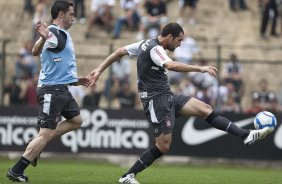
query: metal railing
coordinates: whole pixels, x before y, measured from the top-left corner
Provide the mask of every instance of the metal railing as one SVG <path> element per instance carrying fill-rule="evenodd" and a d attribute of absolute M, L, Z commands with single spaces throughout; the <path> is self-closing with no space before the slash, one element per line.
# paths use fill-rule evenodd
<path fill-rule="evenodd" d="M 6 48 L 7 44 L 11 41 L 7 39 L 3 39 L 5 40 L 0 40 L 1 46 L 0 60 L 1 64 L 0 72 L 1 76 L 0 80 L 1 84 L 0 95 L 0 105 L 3 105 L 4 93 L 4 85 L 6 78 L 5 79 L 6 75 Z"/>
<path fill-rule="evenodd" d="M 0 105 L 3 105 L 3 95 L 4 83 L 8 75 L 6 71 L 7 66 L 6 59 L 12 60 L 17 54 L 16 52 L 7 52 L 7 47 L 8 43 L 13 43 L 17 41 L 4 40 L 0 40 L 1 47 L 0 60 L 1 58 L 0 77 L 1 86 L 0 93 Z M 213 55 L 215 56 L 209 58 L 205 57 L 206 60 L 216 65 L 219 71 L 222 69 L 222 65 L 227 62 L 229 58 L 223 56 L 225 51 L 225 54 L 227 50 L 231 50 L 235 47 L 232 45 L 200 45 L 201 50 L 209 49 L 213 51 L 211 52 L 217 53 Z M 275 65 L 275 68 L 282 68 L 282 59 L 272 60 L 264 61 L 266 60 L 253 59 L 249 59 L 239 58 L 243 65 L 251 65 L 255 64 L 264 65 Z M 109 53 L 113 52 L 113 50 L 119 47 L 112 44 L 109 44 L 108 50 L 102 54 L 90 55 L 84 54 L 82 55 L 78 53 L 77 56 L 78 60 L 82 59 L 88 61 L 98 60 L 102 60 L 106 58 Z M 235 46 L 238 48 L 245 50 L 254 50 L 259 49 L 268 50 L 274 50 L 278 51 L 282 50 L 282 46 L 267 46 L 247 45 L 242 46 Z M 111 108 L 111 98 L 107 105 Z M 218 78 L 221 79 L 220 71 Z M 111 72 L 108 73 L 110 78 Z M 279 78 L 274 79 L 279 81 Z M 240 53 L 237 54 L 240 56 Z"/>

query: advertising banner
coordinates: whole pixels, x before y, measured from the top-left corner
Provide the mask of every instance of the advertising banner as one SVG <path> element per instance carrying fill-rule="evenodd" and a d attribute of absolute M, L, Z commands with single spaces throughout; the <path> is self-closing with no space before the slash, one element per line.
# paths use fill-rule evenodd
<path fill-rule="evenodd" d="M 281 118 L 282 118 L 281 114 L 275 114 L 278 122 L 278 125 L 274 132 L 273 132 L 264 139 L 258 142 L 253 145 L 248 147 L 244 145 L 240 138 L 222 131 L 216 129 L 211 127 L 206 121 L 200 118 L 191 117 L 187 118 L 179 118 L 175 127 L 173 137 L 173 141 L 170 152 L 171 155 L 180 155 L 185 156 L 185 155 L 201 157 L 213 157 L 230 158 L 253 159 L 278 160 L 282 160 L 282 133 Z M 239 127 L 247 129 L 254 129 L 253 122 L 255 115 L 241 114 L 237 114 L 229 113 L 223 115 L 233 122 Z"/>
<path fill-rule="evenodd" d="M 142 111 L 128 110 L 115 110 L 93 109 L 82 108 L 81 113 L 83 120 L 83 124 L 80 129 L 68 133 L 51 141 L 45 149 L 44 152 L 67 153 L 106 153 L 129 154 L 140 154 L 154 144 L 154 139 L 150 125 L 145 119 Z M 241 140 L 237 137 L 211 127 L 206 121 L 200 118 L 192 117 L 184 117 L 177 119 L 173 134 L 173 140 L 169 154 L 177 156 L 190 156 L 210 158 L 230 158 L 251 159 L 282 160 L 282 129 L 280 121 L 282 117 L 282 114 L 275 114 L 278 121 L 278 125 L 274 132 L 265 139 L 250 147 L 246 147 Z M 22 107 L 0 107 L 0 151 L 23 151 L 25 148 L 25 141 L 33 137 L 38 134 L 37 121 L 37 114 L 38 112 L 36 108 Z M 237 126 L 248 129 L 253 129 L 253 123 L 254 115 L 242 114 L 231 114 L 222 114 L 235 123 Z"/>
<path fill-rule="evenodd" d="M 87 152 L 106 153 L 138 154 L 152 146 L 152 140 L 153 140 L 149 123 L 145 120 L 142 112 L 131 110 L 122 111 L 124 110 L 101 110 L 103 109 L 90 110 L 81 108 L 81 114 L 83 119 L 83 123 L 82 127 L 75 131 L 70 132 L 58 138 L 51 141 L 47 146 L 44 151 L 53 152 L 89 153 Z M 36 109 L 24 107 L 0 107 L 0 151 L 22 151 L 26 147 L 25 142 L 29 139 L 38 134 L 37 119 L 38 110 Z"/>

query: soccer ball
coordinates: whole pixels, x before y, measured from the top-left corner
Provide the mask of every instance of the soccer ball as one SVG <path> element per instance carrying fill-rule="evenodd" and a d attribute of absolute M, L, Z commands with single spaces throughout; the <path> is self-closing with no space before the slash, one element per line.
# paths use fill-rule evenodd
<path fill-rule="evenodd" d="M 266 111 L 261 111 L 263 112 L 258 113 L 255 118 L 254 121 L 254 127 L 257 129 L 262 129 L 266 127 L 268 127 L 273 131 L 277 125 L 277 121 L 275 116 L 270 112 Z"/>

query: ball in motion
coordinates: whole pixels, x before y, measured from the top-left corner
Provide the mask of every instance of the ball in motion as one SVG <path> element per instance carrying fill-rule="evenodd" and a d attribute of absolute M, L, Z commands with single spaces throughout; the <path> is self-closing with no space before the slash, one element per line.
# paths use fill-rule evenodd
<path fill-rule="evenodd" d="M 273 131 L 277 125 L 277 121 L 275 116 L 270 112 L 266 111 L 261 111 L 263 112 L 258 113 L 255 118 L 254 121 L 254 127 L 257 129 L 262 129 L 266 127 L 269 127 L 271 131 Z"/>

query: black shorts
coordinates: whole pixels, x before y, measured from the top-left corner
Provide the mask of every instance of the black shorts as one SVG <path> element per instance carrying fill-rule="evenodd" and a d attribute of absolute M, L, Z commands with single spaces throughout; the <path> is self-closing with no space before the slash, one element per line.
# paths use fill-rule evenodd
<path fill-rule="evenodd" d="M 56 129 L 56 128 L 61 116 L 62 116 L 67 119 L 71 119 L 79 115 L 80 113 L 79 108 L 75 100 L 72 95 L 69 91 L 67 86 L 65 85 L 42 85 L 44 86 L 38 88 L 37 91 L 37 97 L 39 104 L 39 110 L 38 125 L 42 128 Z"/>
<path fill-rule="evenodd" d="M 190 99 L 190 97 L 182 95 L 170 94 L 163 94 L 163 95 L 150 99 L 145 99 L 147 100 L 142 99 L 142 101 L 146 118 L 152 125 L 154 129 L 154 133 L 155 137 L 157 137 L 161 134 L 167 134 L 172 132 L 175 122 L 175 118 L 179 116 L 182 108 Z"/>

